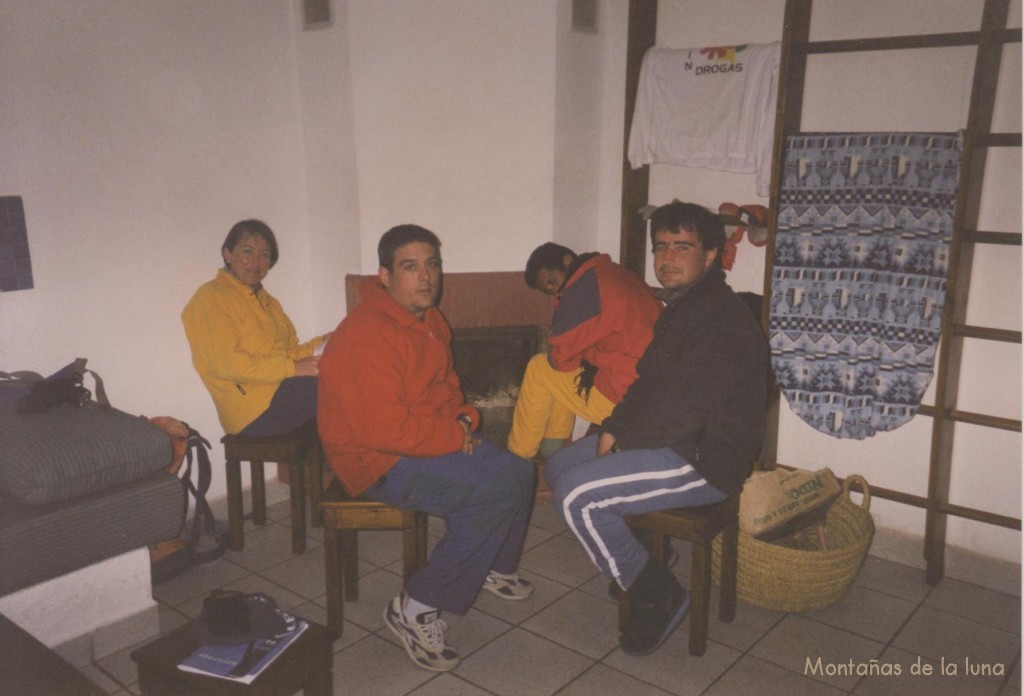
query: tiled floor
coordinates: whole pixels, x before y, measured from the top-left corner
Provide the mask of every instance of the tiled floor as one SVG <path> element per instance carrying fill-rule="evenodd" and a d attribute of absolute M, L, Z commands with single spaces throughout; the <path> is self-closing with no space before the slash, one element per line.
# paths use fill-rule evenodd
<path fill-rule="evenodd" d="M 548 503 L 537 503 L 520 570 L 537 585 L 534 597 L 524 602 L 506 602 L 484 592 L 466 617 L 446 615 L 448 641 L 464 658 L 454 673 L 437 674 L 420 670 L 411 663 L 382 620 L 380 611 L 401 586 L 400 535 L 393 532 L 363 532 L 360 542 L 362 577 L 359 602 L 347 604 L 344 636 L 335 643 L 335 694 L 360 695 L 470 696 L 486 694 L 584 696 L 608 694 L 638 696 L 665 694 L 720 696 L 760 694 L 823 695 L 1020 695 L 1020 598 L 947 578 L 934 588 L 925 584 L 923 571 L 869 556 L 847 597 L 832 608 L 799 614 L 768 611 L 741 602 L 735 622 L 725 625 L 712 618 L 708 653 L 697 659 L 686 653 L 686 622 L 658 652 L 645 658 L 631 658 L 617 649 L 616 607 L 606 594 L 607 581 L 600 577 Z M 322 623 L 326 621 L 321 530 L 311 529 L 309 549 L 302 555 L 291 555 L 286 501 L 270 508 L 271 521 L 262 528 L 247 527 L 246 549 L 155 587 L 164 632 L 181 625 L 197 614 L 204 596 L 216 587 L 269 592 L 282 607 Z M 129 648 L 83 669 L 110 694 L 138 694 L 137 679 Z M 675 569 L 686 586 L 690 559 L 684 544 L 675 543 L 682 557 Z M 442 526 L 432 519 L 431 536 L 436 539 Z"/>

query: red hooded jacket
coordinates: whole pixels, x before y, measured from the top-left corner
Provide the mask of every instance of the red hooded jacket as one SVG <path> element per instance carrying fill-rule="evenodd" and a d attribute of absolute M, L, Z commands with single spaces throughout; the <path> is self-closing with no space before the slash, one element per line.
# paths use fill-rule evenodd
<path fill-rule="evenodd" d="M 463 414 L 471 417 L 474 429 L 479 425 L 479 411 L 466 403 L 458 378 L 453 369 L 450 326 L 436 306 L 425 311 L 422 321 L 391 297 L 376 278 L 367 280 L 360 288 L 364 301 L 346 316 L 332 335 L 319 362 L 318 419 L 320 435 L 333 471 L 351 495 L 359 495 L 389 470 L 400 457 L 437 457 L 461 450 L 466 433 L 456 417 Z"/>
<path fill-rule="evenodd" d="M 596 254 L 586 259 L 566 281 L 556 300 L 549 343 L 549 361 L 554 369 L 565 372 L 577 370 L 584 359 L 598 368 L 593 386 L 613 403 L 618 403 L 637 376 L 636 365 L 653 336 L 653 327 L 662 310 L 662 305 L 649 286 L 633 274 L 612 261 L 607 254 Z"/>

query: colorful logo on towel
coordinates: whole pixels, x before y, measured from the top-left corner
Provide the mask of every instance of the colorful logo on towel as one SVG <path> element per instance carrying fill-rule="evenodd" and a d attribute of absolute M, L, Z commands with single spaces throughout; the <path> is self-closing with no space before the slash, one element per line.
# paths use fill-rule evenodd
<path fill-rule="evenodd" d="M 707 63 L 694 67 L 688 62 L 687 67 L 694 70 L 696 75 L 742 72 L 745 64 L 737 61 L 737 55 L 746 49 L 747 45 L 733 46 L 709 47 L 700 49 L 699 52 L 705 59 Z"/>

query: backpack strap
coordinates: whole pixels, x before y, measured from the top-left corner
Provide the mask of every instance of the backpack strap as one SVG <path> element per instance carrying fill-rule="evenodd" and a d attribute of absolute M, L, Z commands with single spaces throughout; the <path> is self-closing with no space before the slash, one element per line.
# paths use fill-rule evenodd
<path fill-rule="evenodd" d="M 83 358 L 76 358 L 74 365 L 74 370 L 78 384 L 83 384 L 84 374 L 88 374 L 94 379 L 94 394 L 96 402 L 103 408 L 110 409 L 111 405 L 109 400 L 106 394 L 102 378 L 96 372 L 85 367 L 87 359 Z"/>
<path fill-rule="evenodd" d="M 190 506 L 190 493 L 194 494 L 194 487 L 191 480 L 192 457 L 190 449 L 186 448 L 183 459 L 183 464 L 175 474 L 178 476 L 184 490 L 183 503 L 183 514 L 181 526 L 179 529 L 178 536 L 182 536 L 188 521 L 188 510 Z"/>
<path fill-rule="evenodd" d="M 212 469 L 207 450 L 211 449 L 210 443 L 186 423 L 182 423 L 188 430 L 186 454 L 186 470 L 182 480 L 188 488 L 197 503 L 190 536 L 190 541 L 194 543 L 198 539 L 201 529 L 205 529 L 208 534 L 215 534 L 215 522 L 212 510 L 205 496 L 210 487 L 212 480 Z M 194 460 L 198 475 L 198 483 L 193 483 L 191 473 Z M 193 450 L 196 456 L 193 461 Z"/>

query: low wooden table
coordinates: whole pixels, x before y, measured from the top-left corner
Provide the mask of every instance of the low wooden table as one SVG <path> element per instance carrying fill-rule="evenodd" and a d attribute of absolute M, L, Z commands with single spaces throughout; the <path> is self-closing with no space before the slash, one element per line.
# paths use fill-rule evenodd
<path fill-rule="evenodd" d="M 333 630 L 307 620 L 309 627 L 250 684 L 178 670 L 178 665 L 200 645 L 193 637 L 191 623 L 155 640 L 132 652 L 131 657 L 138 667 L 139 685 L 143 696 L 241 695 L 254 696 L 290 696 L 301 689 L 306 696 L 331 696 L 333 687 L 333 643 L 338 636 Z"/>

